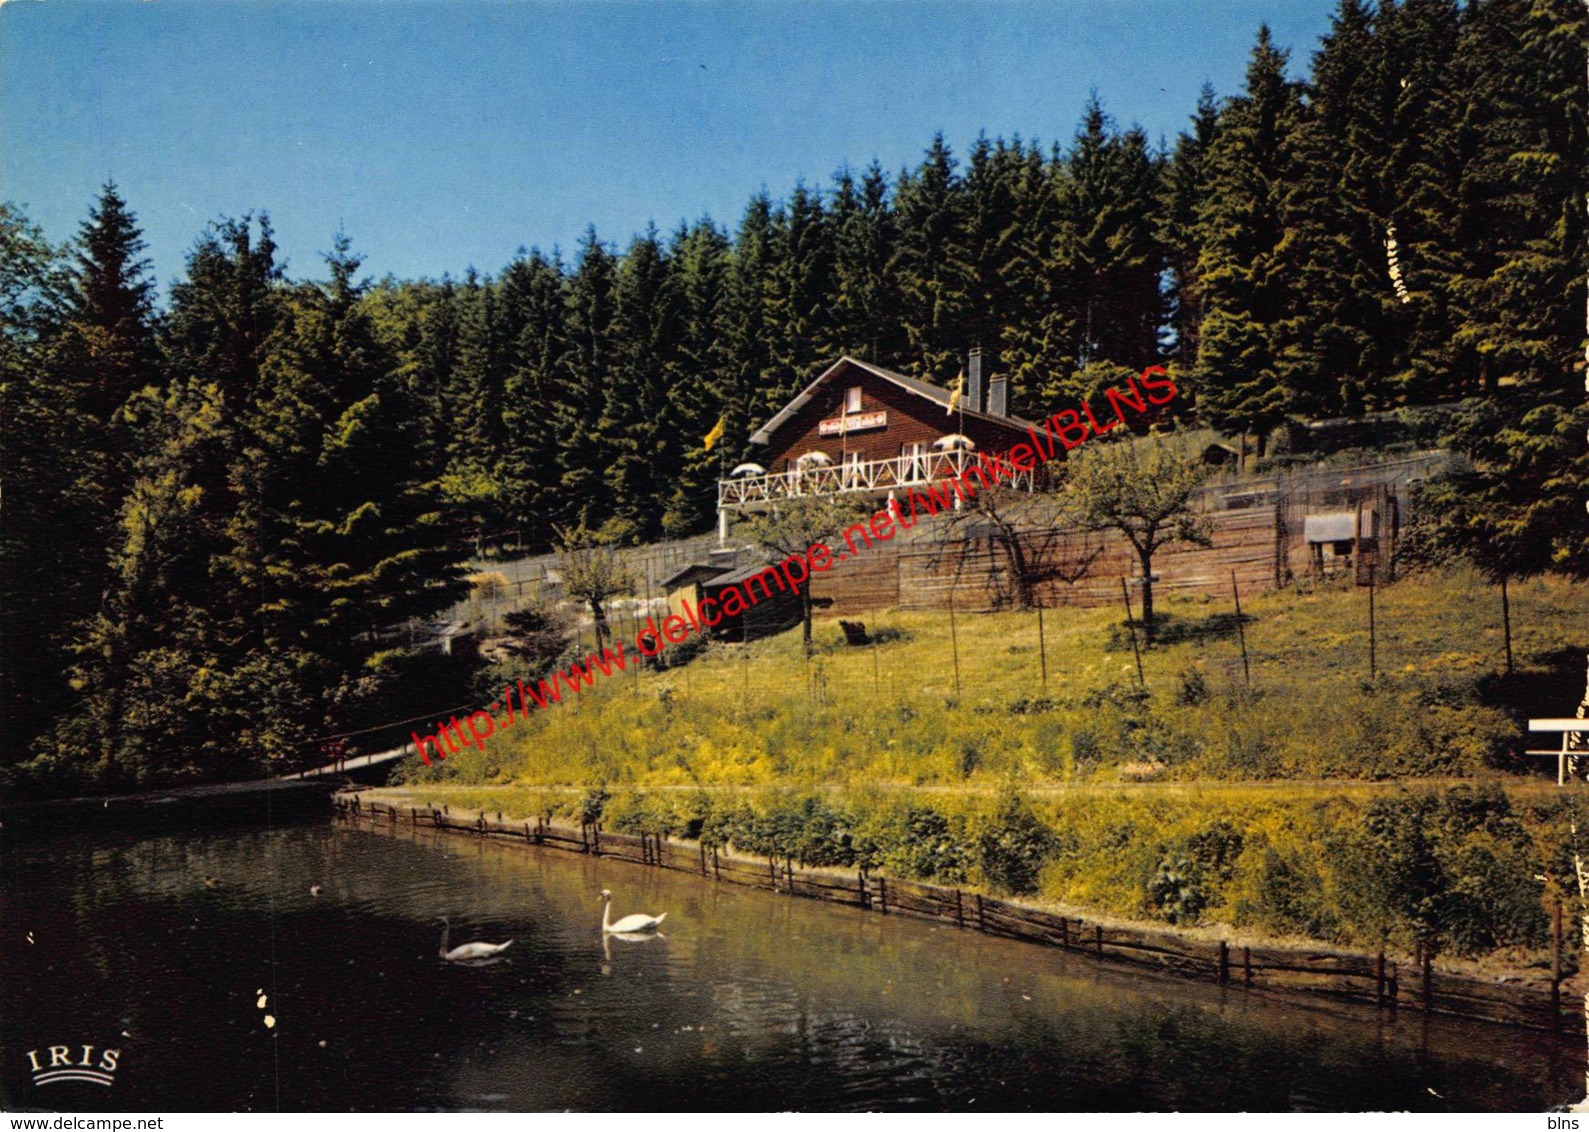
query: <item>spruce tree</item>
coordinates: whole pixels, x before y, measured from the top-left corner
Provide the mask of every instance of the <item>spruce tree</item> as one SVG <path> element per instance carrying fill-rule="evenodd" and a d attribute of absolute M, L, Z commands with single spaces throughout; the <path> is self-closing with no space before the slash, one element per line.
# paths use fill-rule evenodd
<path fill-rule="evenodd" d="M 557 398 L 554 410 L 558 438 L 559 482 L 555 511 L 546 518 L 553 525 L 597 529 L 613 514 L 613 502 L 606 470 L 612 458 L 612 447 L 599 425 L 607 416 L 607 399 L 614 361 L 611 339 L 616 261 L 591 227 L 587 230 L 567 291 L 564 327 L 567 343 L 557 362 Z"/>
<path fill-rule="evenodd" d="M 514 523 L 520 528 L 524 544 L 539 551 L 550 546 L 553 533 L 547 516 L 556 510 L 559 482 L 556 409 L 561 391 L 557 381 L 559 361 L 566 346 L 564 324 L 567 286 L 561 263 L 536 249 L 514 261 L 503 275 L 501 302 L 518 331 L 512 346 L 504 400 L 505 452 L 501 473 Z"/>
<path fill-rule="evenodd" d="M 1204 421 L 1227 433 L 1257 433 L 1260 455 L 1266 433 L 1282 421 L 1293 400 L 1285 381 L 1296 331 L 1295 300 L 1283 272 L 1283 196 L 1295 173 L 1289 143 L 1301 112 L 1300 90 L 1285 75 L 1287 53 L 1275 46 L 1266 25 L 1260 31 L 1247 72 L 1245 93 L 1225 104 L 1209 155 L 1208 193 L 1198 213 L 1203 245 L 1198 269 L 1202 279 L 1204 312 L 1195 377 L 1198 413 Z"/>
<path fill-rule="evenodd" d="M 1163 180 L 1163 202 L 1160 213 L 1160 240 L 1165 253 L 1168 278 L 1167 306 L 1171 337 L 1167 359 L 1179 368 L 1189 370 L 1196 362 L 1203 312 L 1202 289 L 1198 268 L 1201 240 L 1198 224 L 1198 207 L 1207 193 L 1207 155 L 1217 127 L 1218 109 L 1212 85 L 1203 84 L 1190 130 L 1179 134 Z"/>
<path fill-rule="evenodd" d="M 901 312 L 911 354 L 904 371 L 928 381 L 951 384 L 971 345 L 967 323 L 967 265 L 963 241 L 965 200 L 955 161 L 941 133 L 937 134 L 918 169 L 902 173 L 893 198 L 898 227 L 898 240 L 891 266 L 901 293 Z"/>
<path fill-rule="evenodd" d="M 902 365 L 906 347 L 900 316 L 900 294 L 889 266 L 897 241 L 897 223 L 890 206 L 887 177 L 875 161 L 857 183 L 847 169 L 838 175 L 829 211 L 834 250 L 834 282 L 832 329 L 835 350 L 891 369 Z"/>
<path fill-rule="evenodd" d="M 104 577 L 103 554 L 81 554 L 84 541 L 62 526 L 62 517 L 92 515 L 98 504 L 92 450 L 79 447 L 93 423 L 72 412 L 70 399 L 46 363 L 52 329 L 59 326 L 68 284 L 61 255 L 19 209 L 0 202 L 0 418 L 6 423 L 0 434 L 0 580 L 0 714 L 7 720 L 10 739 L 0 765 L 23 760 L 32 741 L 71 700 L 63 672 L 70 660 L 66 647 L 72 625 L 94 609 Z"/>
<path fill-rule="evenodd" d="M 675 351 L 678 379 L 667 389 L 668 418 L 678 430 L 681 460 L 666 495 L 661 529 L 667 537 L 681 537 L 709 528 L 713 520 L 718 482 L 746 453 L 750 429 L 726 379 L 729 359 L 726 325 L 731 248 L 727 236 L 707 219 L 692 226 L 680 228 L 674 235 L 669 252 L 679 304 L 679 328 Z M 724 422 L 723 436 L 708 452 L 703 441 L 721 418 Z"/>
<path fill-rule="evenodd" d="M 599 428 L 612 456 L 605 472 L 614 500 L 614 516 L 621 524 L 625 537 L 647 540 L 661 533 L 662 501 L 682 462 L 684 449 L 690 442 L 670 419 L 669 389 L 683 379 L 676 360 L 681 315 L 677 281 L 654 227 L 633 241 L 616 268 L 612 304 L 610 384 Z"/>

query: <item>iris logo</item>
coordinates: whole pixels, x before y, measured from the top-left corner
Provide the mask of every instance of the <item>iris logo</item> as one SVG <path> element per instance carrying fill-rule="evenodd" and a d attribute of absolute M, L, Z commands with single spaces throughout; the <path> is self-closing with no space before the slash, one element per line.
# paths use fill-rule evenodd
<path fill-rule="evenodd" d="M 28 1051 L 27 1056 L 30 1062 L 34 1085 L 40 1086 L 68 1081 L 78 1081 L 96 1083 L 107 1087 L 113 1084 L 120 1053 L 118 1049 L 105 1049 L 96 1062 L 93 1056 L 95 1046 L 87 1045 L 79 1047 L 82 1057 L 74 1062 L 72 1048 L 64 1045 L 47 1047 L 48 1065 L 40 1064 L 40 1050 Z"/>

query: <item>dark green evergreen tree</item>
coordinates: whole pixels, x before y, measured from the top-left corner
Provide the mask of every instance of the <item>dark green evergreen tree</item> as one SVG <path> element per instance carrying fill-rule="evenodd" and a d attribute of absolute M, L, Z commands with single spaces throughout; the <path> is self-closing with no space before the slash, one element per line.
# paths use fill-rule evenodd
<path fill-rule="evenodd" d="M 1195 363 L 1200 338 L 1203 307 L 1198 262 L 1202 244 L 1197 212 L 1208 191 L 1207 155 L 1217 129 L 1218 109 L 1213 88 L 1205 83 L 1201 90 L 1195 113 L 1191 117 L 1192 129 L 1179 134 L 1163 180 L 1163 203 L 1160 213 L 1160 240 L 1166 260 L 1168 286 L 1166 297 L 1170 337 L 1166 358 L 1180 370 L 1190 370 Z"/>
<path fill-rule="evenodd" d="M 1256 433 L 1261 456 L 1265 434 L 1281 422 L 1294 401 L 1286 381 L 1296 362 L 1295 296 L 1287 285 L 1282 260 L 1286 234 L 1282 214 L 1284 193 L 1296 174 L 1289 141 L 1303 111 L 1299 88 L 1285 76 L 1287 53 L 1274 45 L 1267 27 L 1261 27 L 1248 69 L 1244 94 L 1226 102 L 1209 155 L 1208 193 L 1198 210 L 1203 246 L 1199 261 L 1204 311 L 1195 376 L 1198 412 L 1203 420 L 1226 433 Z"/>
<path fill-rule="evenodd" d="M 899 238 L 890 267 L 901 293 L 901 312 L 910 352 L 904 371 L 928 381 L 951 384 L 962 366 L 969 346 L 967 279 L 968 269 L 963 241 L 965 201 L 953 156 L 941 133 L 935 136 L 919 168 L 901 174 L 893 199 Z"/>
<path fill-rule="evenodd" d="M 847 170 L 838 174 L 829 211 L 829 230 L 832 234 L 834 280 L 831 321 L 835 350 L 893 369 L 901 365 L 907 349 L 900 317 L 900 294 L 889 267 L 898 235 L 890 203 L 886 175 L 875 161 L 857 183 Z"/>
<path fill-rule="evenodd" d="M 60 326 L 70 284 L 59 253 L 18 209 L 0 202 L 0 419 L 6 423 L 0 430 L 0 614 L 0 711 L 11 737 L 0 766 L 23 760 L 32 741 L 72 699 L 63 673 L 71 657 L 65 648 L 73 625 L 94 609 L 104 577 L 104 554 L 95 552 L 95 540 L 104 530 L 74 531 L 71 518 L 95 515 L 100 503 L 96 483 L 100 467 L 84 437 L 97 435 L 96 421 L 73 409 L 71 397 L 47 362 L 53 331 Z"/>
<path fill-rule="evenodd" d="M 549 525 L 597 529 L 613 514 L 614 504 L 606 472 L 613 450 L 600 425 L 607 417 L 607 398 L 614 365 L 612 335 L 616 259 L 600 241 L 593 227 L 587 230 L 568 289 L 564 328 L 567 345 L 557 361 L 557 397 L 554 409 L 558 437 L 559 483 L 554 514 L 546 515 Z"/>

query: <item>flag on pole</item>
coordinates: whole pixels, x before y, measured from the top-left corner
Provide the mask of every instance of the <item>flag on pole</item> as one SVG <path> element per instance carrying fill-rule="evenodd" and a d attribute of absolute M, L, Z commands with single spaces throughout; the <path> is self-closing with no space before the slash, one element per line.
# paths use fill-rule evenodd
<path fill-rule="evenodd" d="M 963 369 L 957 377 L 956 383 L 951 391 L 951 395 L 946 414 L 951 416 L 960 405 L 964 381 L 964 372 Z"/>
<path fill-rule="evenodd" d="M 726 414 L 721 416 L 717 422 L 703 439 L 704 449 L 708 452 L 724 436 L 726 427 Z"/>

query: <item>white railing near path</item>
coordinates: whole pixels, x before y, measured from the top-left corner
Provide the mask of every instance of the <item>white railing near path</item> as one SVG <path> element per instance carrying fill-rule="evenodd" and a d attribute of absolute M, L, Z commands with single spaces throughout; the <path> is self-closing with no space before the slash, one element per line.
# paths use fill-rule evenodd
<path fill-rule="evenodd" d="M 1558 785 L 1564 785 L 1568 756 L 1589 754 L 1589 749 L 1573 751 L 1570 747 L 1571 738 L 1574 734 L 1589 735 L 1589 719 L 1579 718 L 1541 718 L 1529 720 L 1528 727 L 1531 732 L 1558 733 L 1562 735 L 1560 750 L 1530 750 L 1523 753 L 1530 755 L 1556 756 L 1558 760 Z"/>
<path fill-rule="evenodd" d="M 869 461 L 855 461 L 719 480 L 719 509 L 735 509 L 799 497 L 856 493 L 882 494 L 889 491 L 924 487 L 932 483 L 960 477 L 967 469 L 980 464 L 980 457 L 974 452 L 958 449 L 940 452 L 927 452 Z M 1003 481 L 1028 491 L 1035 486 L 1035 473 L 1018 471 L 1001 455 L 1007 474 Z"/>

